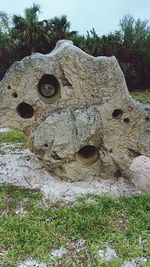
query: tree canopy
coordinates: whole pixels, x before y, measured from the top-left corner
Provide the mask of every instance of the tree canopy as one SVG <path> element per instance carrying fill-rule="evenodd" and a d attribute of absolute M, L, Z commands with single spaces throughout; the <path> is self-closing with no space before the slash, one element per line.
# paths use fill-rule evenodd
<path fill-rule="evenodd" d="M 71 24 L 68 20 L 66 15 L 43 20 L 39 20 L 39 16 L 41 9 L 39 5 L 34 4 L 30 7 L 25 9 L 23 16 L 17 15 L 15 14 L 11 16 L 4 11 L 0 11 L 0 59 L 1 63 L 0 70 L 0 78 L 2 78 L 8 67 L 15 61 L 21 59 L 25 56 L 34 52 L 49 53 L 54 48 L 57 41 L 61 39 L 68 39 L 73 40 L 74 44 L 93 56 L 110 56 L 115 55 L 124 73 L 129 89 L 133 90 L 136 89 L 150 89 L 150 77 L 149 73 L 150 67 L 150 30 L 149 21 L 140 19 L 135 20 L 132 16 L 128 15 L 124 16 L 120 21 L 118 26 L 118 30 L 105 35 L 99 36 L 94 29 L 88 30 L 86 35 L 80 35 L 76 30 L 70 31 Z"/>

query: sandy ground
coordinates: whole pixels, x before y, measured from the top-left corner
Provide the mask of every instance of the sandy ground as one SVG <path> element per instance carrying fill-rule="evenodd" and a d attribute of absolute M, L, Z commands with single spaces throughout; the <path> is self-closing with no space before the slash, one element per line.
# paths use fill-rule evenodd
<path fill-rule="evenodd" d="M 46 198 L 49 198 L 53 201 L 73 201 L 78 196 L 82 194 L 93 193 L 97 194 L 120 195 L 130 195 L 140 192 L 134 188 L 134 187 L 130 185 L 122 178 L 117 181 L 107 180 L 103 180 L 88 182 L 76 182 L 72 183 L 64 181 L 57 179 L 49 174 L 46 170 L 42 168 L 37 159 L 27 148 L 23 148 L 21 144 L 14 144 L 0 143 L 0 183 L 7 183 L 28 188 L 39 189 L 43 193 Z"/>

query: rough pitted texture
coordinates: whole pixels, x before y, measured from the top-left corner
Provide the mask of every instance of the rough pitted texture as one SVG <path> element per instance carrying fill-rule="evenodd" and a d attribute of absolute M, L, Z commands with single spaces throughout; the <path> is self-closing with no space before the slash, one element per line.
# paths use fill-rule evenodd
<path fill-rule="evenodd" d="M 141 190 L 142 190 L 146 192 L 150 192 L 150 158 L 148 157 L 142 156 L 138 156 L 140 157 L 135 158 L 132 163 L 130 167 L 131 175 L 131 180 L 134 185 Z"/>
<path fill-rule="evenodd" d="M 59 41 L 53 51 L 47 55 L 36 53 L 23 59 L 19 62 L 15 62 L 8 71 L 0 84 L 0 91 L 1 127 L 12 127 L 24 131 L 28 139 L 28 146 L 31 151 L 35 153 L 47 170 L 59 178 L 74 181 L 98 179 L 114 179 L 120 175 L 130 178 L 129 167 L 134 158 L 140 155 L 144 155 L 150 157 L 150 107 L 141 105 L 133 100 L 129 95 L 125 80 L 117 61 L 114 57 L 100 57 L 96 58 L 85 53 L 81 50 L 73 45 L 71 41 Z"/>

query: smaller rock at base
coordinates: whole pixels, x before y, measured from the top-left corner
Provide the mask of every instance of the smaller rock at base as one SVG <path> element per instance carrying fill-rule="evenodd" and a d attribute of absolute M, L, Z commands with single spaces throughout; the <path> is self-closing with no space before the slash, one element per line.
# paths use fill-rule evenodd
<path fill-rule="evenodd" d="M 137 156 L 133 161 L 130 166 L 131 180 L 135 187 L 145 192 L 150 192 L 150 158 L 145 156 Z"/>

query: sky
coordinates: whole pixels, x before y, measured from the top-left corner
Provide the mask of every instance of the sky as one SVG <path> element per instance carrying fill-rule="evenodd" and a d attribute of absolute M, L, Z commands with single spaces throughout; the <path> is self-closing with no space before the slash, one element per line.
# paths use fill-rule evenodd
<path fill-rule="evenodd" d="M 135 19 L 139 18 L 143 20 L 146 19 L 150 20 L 150 0 L 34 0 L 0 0 L 0 9 L 10 14 L 17 14 L 23 15 L 23 10 L 27 7 L 31 7 L 33 3 L 38 3 L 41 7 L 41 13 L 39 17 L 41 19 L 49 19 L 55 16 L 67 15 L 67 19 L 71 22 L 71 30 L 77 30 L 81 34 L 86 34 L 87 30 L 91 30 L 93 26 L 98 35 L 107 34 L 116 30 L 119 28 L 119 22 L 123 17 L 123 16 L 128 14 L 132 15 Z"/>

